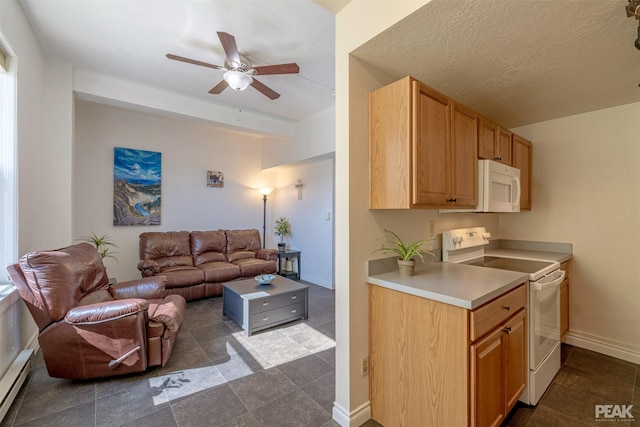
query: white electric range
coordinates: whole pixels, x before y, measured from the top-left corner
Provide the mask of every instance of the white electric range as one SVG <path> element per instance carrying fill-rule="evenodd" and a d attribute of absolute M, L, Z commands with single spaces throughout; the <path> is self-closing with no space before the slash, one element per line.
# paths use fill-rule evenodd
<path fill-rule="evenodd" d="M 528 355 L 527 353 L 528 379 L 527 386 L 520 399 L 525 404 L 536 405 L 560 368 L 560 312 L 559 289 L 565 275 L 558 262 L 538 259 L 492 256 L 485 256 L 485 246 L 489 244 L 490 235 L 484 227 L 476 227 L 452 230 L 443 232 L 443 262 L 461 263 L 475 266 L 521 272 L 529 275 L 527 299 Z"/>

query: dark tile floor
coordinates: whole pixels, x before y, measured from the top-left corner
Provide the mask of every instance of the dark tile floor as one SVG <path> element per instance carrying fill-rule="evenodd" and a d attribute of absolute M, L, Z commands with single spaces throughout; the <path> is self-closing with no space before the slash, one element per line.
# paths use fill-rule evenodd
<path fill-rule="evenodd" d="M 35 357 L 33 369 L 0 427 L 21 426 L 63 426 L 67 427 L 104 426 L 191 426 L 319 426 L 338 426 L 331 417 L 335 391 L 335 314 L 334 291 L 310 284 L 309 320 L 291 323 L 246 337 L 237 324 L 222 318 L 222 298 L 215 298 L 189 303 L 182 328 L 168 364 L 162 368 L 153 368 L 142 374 L 94 381 L 68 381 L 49 377 L 40 354 Z"/>
<path fill-rule="evenodd" d="M 310 283 L 309 320 L 292 323 L 246 337 L 237 325 L 222 318 L 222 298 L 216 298 L 189 303 L 183 326 L 170 361 L 164 368 L 150 369 L 146 373 L 120 378 L 81 382 L 56 379 L 48 376 L 41 357 L 35 356 L 34 368 L 0 427 L 23 426 L 63 426 L 67 427 L 104 426 L 170 427 L 177 426 L 271 426 L 275 427 L 300 426 L 337 427 L 331 416 L 335 392 L 335 315 L 334 292 Z M 502 425 L 513 427 L 563 427 L 601 425 L 604 420 L 595 418 L 595 404 L 635 405 L 631 412 L 634 417 L 614 424 L 621 427 L 640 426 L 640 367 L 639 365 L 563 344 L 561 370 L 537 406 L 518 405 Z M 371 420 L 365 426 L 379 426 Z"/>
<path fill-rule="evenodd" d="M 602 426 L 603 422 L 609 425 L 613 422 L 616 427 L 629 427 L 640 426 L 640 366 L 636 364 L 568 345 L 562 344 L 562 364 L 560 370 L 536 407 L 530 407 L 519 403 L 502 426 L 513 427 L 556 427 Z M 627 416 L 610 418 L 605 418 L 603 414 L 596 417 L 596 405 L 634 405 L 630 412 L 633 418 Z"/>

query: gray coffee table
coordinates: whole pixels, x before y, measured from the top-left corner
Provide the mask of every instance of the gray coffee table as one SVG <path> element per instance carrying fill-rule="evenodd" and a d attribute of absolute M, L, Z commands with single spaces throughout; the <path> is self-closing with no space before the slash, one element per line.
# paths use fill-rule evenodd
<path fill-rule="evenodd" d="M 281 276 L 277 276 L 270 285 L 260 285 L 253 278 L 244 280 L 230 282 L 223 284 L 223 314 L 229 317 L 246 331 L 248 337 L 255 332 L 295 320 L 308 318 L 308 286 Z"/>

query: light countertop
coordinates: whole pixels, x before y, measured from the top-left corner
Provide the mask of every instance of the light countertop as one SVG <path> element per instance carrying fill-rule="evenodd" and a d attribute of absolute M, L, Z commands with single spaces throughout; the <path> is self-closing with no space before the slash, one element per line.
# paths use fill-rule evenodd
<path fill-rule="evenodd" d="M 528 274 L 461 264 L 437 262 L 417 263 L 414 276 L 407 278 L 399 276 L 395 257 L 368 261 L 368 283 L 449 304 L 469 309 L 474 309 L 527 281 Z M 499 241 L 498 244 L 485 248 L 485 255 L 492 256 L 563 262 L 572 259 L 572 249 L 570 244 L 517 241 Z"/>
<path fill-rule="evenodd" d="M 528 274 L 460 264 L 436 262 L 431 262 L 424 264 L 419 261 L 416 265 L 416 270 L 413 277 L 401 277 L 398 270 L 388 270 L 392 260 L 395 264 L 395 258 L 369 261 L 369 270 L 368 283 L 413 295 L 469 309 L 474 309 L 527 281 Z"/>

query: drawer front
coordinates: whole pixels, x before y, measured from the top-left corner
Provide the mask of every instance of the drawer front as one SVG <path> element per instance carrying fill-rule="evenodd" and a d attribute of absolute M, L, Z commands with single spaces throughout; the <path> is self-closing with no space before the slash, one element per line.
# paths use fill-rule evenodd
<path fill-rule="evenodd" d="M 251 315 L 251 329 L 254 330 L 266 326 L 305 317 L 305 303 L 299 303 Z"/>
<path fill-rule="evenodd" d="M 470 337 L 471 341 L 475 341 L 507 319 L 526 305 L 527 284 L 524 284 L 480 307 L 470 312 Z"/>
<path fill-rule="evenodd" d="M 297 291 L 289 292 L 268 297 L 252 300 L 248 303 L 250 307 L 249 312 L 252 314 L 256 314 L 276 309 L 282 307 L 298 303 L 305 303 L 305 290 L 299 290 Z"/>

